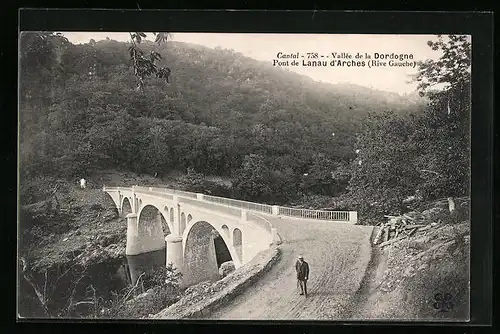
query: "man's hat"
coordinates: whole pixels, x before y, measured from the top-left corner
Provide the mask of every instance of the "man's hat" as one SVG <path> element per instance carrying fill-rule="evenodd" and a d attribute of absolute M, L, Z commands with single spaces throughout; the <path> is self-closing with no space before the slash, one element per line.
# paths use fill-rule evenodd
<path fill-rule="evenodd" d="M 303 257 L 304 256 L 300 255 L 299 254 L 298 259 L 303 259 Z"/>

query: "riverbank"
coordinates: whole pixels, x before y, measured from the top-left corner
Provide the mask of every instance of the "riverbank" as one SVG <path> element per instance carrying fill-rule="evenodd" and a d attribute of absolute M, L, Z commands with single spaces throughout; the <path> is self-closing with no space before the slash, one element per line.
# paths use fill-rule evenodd
<path fill-rule="evenodd" d="M 182 188 L 182 174 L 172 174 L 163 178 L 111 170 L 100 172 L 87 176 L 87 188 L 81 189 L 77 180 L 73 183 L 55 178 L 39 178 L 32 181 L 24 193 L 30 195 L 31 203 L 20 208 L 20 229 L 21 233 L 20 254 L 20 279 L 23 287 L 19 307 L 20 317 L 101 317 L 100 309 L 112 307 L 115 296 L 130 288 L 130 281 L 125 254 L 127 224 L 124 218 L 120 217 L 111 198 L 101 190 L 103 185 L 150 185 L 174 188 Z M 127 317 L 140 318 L 145 314 L 157 312 L 183 296 L 184 294 L 152 301 L 144 293 L 139 299 L 133 298 L 142 291 L 140 290 L 129 299 Z M 140 309 L 132 305 L 153 305 L 149 313 L 141 310 L 134 315 L 134 309 Z M 225 183 L 221 178 L 210 178 L 211 182 Z"/>
<path fill-rule="evenodd" d="M 77 180 L 73 183 L 66 180 L 51 178 L 38 178 L 31 181 L 29 189 L 24 189 L 24 194 L 29 196 L 31 203 L 20 207 L 20 278 L 23 287 L 19 304 L 20 317 L 85 317 L 97 312 L 90 309 L 90 300 L 94 297 L 106 303 L 113 298 L 113 294 L 123 290 L 130 284 L 127 275 L 125 251 L 127 225 L 125 219 L 119 217 L 115 205 L 110 197 L 102 191 L 102 185 L 112 181 L 121 184 L 165 183 L 169 180 L 115 171 L 106 171 L 87 176 L 87 188 L 81 189 Z"/>

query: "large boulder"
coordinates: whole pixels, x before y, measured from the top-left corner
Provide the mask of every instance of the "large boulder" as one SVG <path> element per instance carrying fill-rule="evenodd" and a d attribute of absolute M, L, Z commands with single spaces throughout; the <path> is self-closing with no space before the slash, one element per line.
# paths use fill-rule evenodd
<path fill-rule="evenodd" d="M 222 263 L 219 269 L 219 274 L 223 277 L 225 277 L 235 270 L 235 267 L 233 261 L 228 261 L 223 263 Z"/>

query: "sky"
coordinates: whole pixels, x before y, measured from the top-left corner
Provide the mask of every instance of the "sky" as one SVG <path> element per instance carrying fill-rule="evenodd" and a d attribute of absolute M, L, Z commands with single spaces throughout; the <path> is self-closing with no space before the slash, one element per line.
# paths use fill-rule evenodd
<path fill-rule="evenodd" d="M 413 55 L 413 59 L 408 62 L 430 59 L 436 59 L 440 57 L 440 52 L 431 50 L 426 41 L 438 39 L 435 35 L 367 35 L 323 34 L 275 34 L 209 33 L 171 33 L 172 40 L 202 45 L 211 48 L 220 47 L 224 49 L 232 49 L 254 59 L 268 62 L 273 65 L 273 60 L 287 61 L 287 59 L 277 59 L 279 51 L 284 54 L 299 53 L 299 66 L 290 66 L 293 59 L 288 59 L 290 65 L 285 67 L 292 71 L 308 76 L 314 80 L 332 83 L 351 83 L 381 90 L 404 94 L 414 92 L 417 85 L 408 83 L 410 76 L 416 72 L 416 68 L 388 66 L 388 58 L 385 67 L 367 67 L 369 60 L 365 59 L 366 67 L 333 66 L 319 67 L 303 66 L 302 60 L 307 61 L 308 53 L 317 53 L 325 56 L 321 60 L 331 61 L 333 52 L 350 54 L 354 57 L 358 52 L 362 54 L 369 53 L 373 58 L 375 53 L 384 54 L 389 53 Z M 130 41 L 130 34 L 121 32 L 62 32 L 73 44 L 86 43 L 92 38 L 96 41 L 108 38 L 119 41 Z M 146 33 L 149 39 L 154 39 L 153 33 Z"/>

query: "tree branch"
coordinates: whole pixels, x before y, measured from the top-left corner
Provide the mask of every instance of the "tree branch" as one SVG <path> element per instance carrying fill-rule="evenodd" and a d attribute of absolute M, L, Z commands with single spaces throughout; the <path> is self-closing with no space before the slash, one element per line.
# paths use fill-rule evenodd
<path fill-rule="evenodd" d="M 146 274 L 143 272 L 138 278 L 135 285 L 131 288 L 130 289 L 127 294 L 126 294 L 122 300 L 122 303 L 124 303 L 129 297 L 132 292 L 135 291 L 136 288 L 138 288 L 140 282 L 142 277 Z"/>
<path fill-rule="evenodd" d="M 423 169 L 421 170 L 420 171 L 420 172 L 424 172 L 431 173 L 435 174 L 439 176 L 442 174 L 439 173 L 431 170 Z"/>
<path fill-rule="evenodd" d="M 20 259 L 23 265 L 21 269 L 22 269 L 23 278 L 29 283 L 36 295 L 44 312 L 47 316 L 51 316 L 51 315 L 46 304 L 46 302 L 44 296 L 33 281 L 29 272 L 28 265 L 27 267 L 27 262 L 22 256 Z"/>

